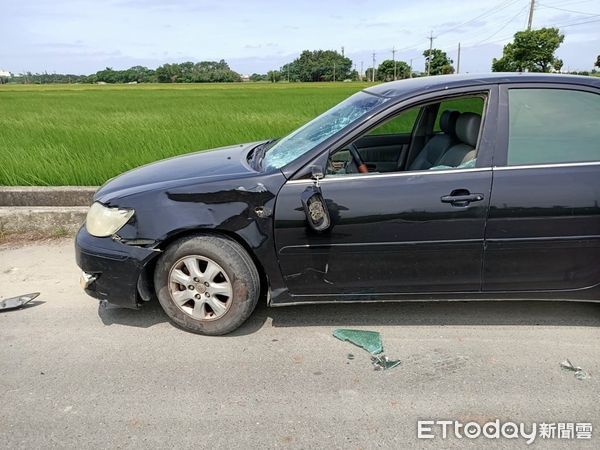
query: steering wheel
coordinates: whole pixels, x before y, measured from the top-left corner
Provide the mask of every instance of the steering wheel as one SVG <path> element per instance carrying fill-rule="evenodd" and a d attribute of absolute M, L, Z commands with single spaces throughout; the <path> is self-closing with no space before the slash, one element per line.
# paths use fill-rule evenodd
<path fill-rule="evenodd" d="M 368 173 L 368 169 L 367 166 L 363 160 L 355 144 L 351 143 L 348 147 L 350 153 L 353 159 L 359 173 Z"/>

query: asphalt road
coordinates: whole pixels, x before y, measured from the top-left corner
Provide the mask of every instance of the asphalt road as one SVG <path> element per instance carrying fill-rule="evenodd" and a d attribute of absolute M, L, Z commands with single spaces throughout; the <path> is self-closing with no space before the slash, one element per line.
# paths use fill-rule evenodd
<path fill-rule="evenodd" d="M 369 448 L 525 446 L 525 440 L 445 439 L 417 440 L 417 420 L 503 421 L 532 422 L 592 422 L 593 440 L 535 440 L 536 448 L 600 447 L 600 304 L 536 302 L 476 302 L 306 306 L 271 309 L 261 306 L 241 329 L 229 336 L 213 338 L 190 334 L 171 325 L 157 304 L 146 305 L 142 310 L 106 309 L 80 291 L 71 240 L 18 246 L 0 246 L 0 296 L 4 298 L 40 290 L 40 300 L 25 309 L 0 313 L 0 446 L 4 448 L 90 447 L 221 448 L 285 447 L 292 448 Z M 330 336 L 338 326 L 381 331 L 387 355 L 403 360 L 399 368 L 381 372 L 374 371 L 366 352 Z M 566 357 L 589 372 L 592 378 L 580 380 L 558 366 Z"/>

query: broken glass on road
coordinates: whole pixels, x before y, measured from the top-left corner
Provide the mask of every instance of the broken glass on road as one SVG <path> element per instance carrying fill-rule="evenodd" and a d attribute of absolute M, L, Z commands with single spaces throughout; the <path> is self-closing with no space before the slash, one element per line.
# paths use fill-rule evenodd
<path fill-rule="evenodd" d="M 359 330 L 345 329 L 335 329 L 332 335 L 339 340 L 349 342 L 367 351 L 372 355 L 371 360 L 375 370 L 386 370 L 396 367 L 401 364 L 399 360 L 390 360 L 384 353 L 383 345 L 380 333 L 379 332 Z"/>
<path fill-rule="evenodd" d="M 587 372 L 582 369 L 582 368 L 571 363 L 572 362 L 568 359 L 567 359 L 559 364 L 562 369 L 574 372 L 574 377 L 580 380 L 581 380 L 589 378 L 589 376 Z"/>

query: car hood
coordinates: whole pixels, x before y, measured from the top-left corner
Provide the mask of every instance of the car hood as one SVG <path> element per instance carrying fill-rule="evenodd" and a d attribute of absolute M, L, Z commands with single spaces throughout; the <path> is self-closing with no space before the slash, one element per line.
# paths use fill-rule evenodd
<path fill-rule="evenodd" d="M 249 151 L 262 142 L 254 142 L 233 146 L 223 147 L 184 155 L 154 162 L 129 171 L 110 180 L 97 191 L 93 200 L 108 204 L 112 199 L 121 198 L 144 191 L 167 188 L 184 184 L 233 178 L 240 178 L 257 174 L 248 164 L 247 157 Z"/>

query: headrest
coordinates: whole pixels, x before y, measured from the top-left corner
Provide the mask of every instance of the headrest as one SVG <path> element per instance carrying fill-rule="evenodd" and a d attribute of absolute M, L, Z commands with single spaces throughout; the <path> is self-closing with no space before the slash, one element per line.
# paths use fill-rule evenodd
<path fill-rule="evenodd" d="M 456 135 L 462 142 L 472 147 L 476 147 L 481 121 L 481 116 L 477 113 L 466 112 L 459 115 L 456 124 Z"/>
<path fill-rule="evenodd" d="M 452 110 L 446 110 L 441 113 L 440 119 L 440 128 L 444 133 L 453 135 L 456 134 L 456 122 L 460 114 L 458 111 Z"/>

